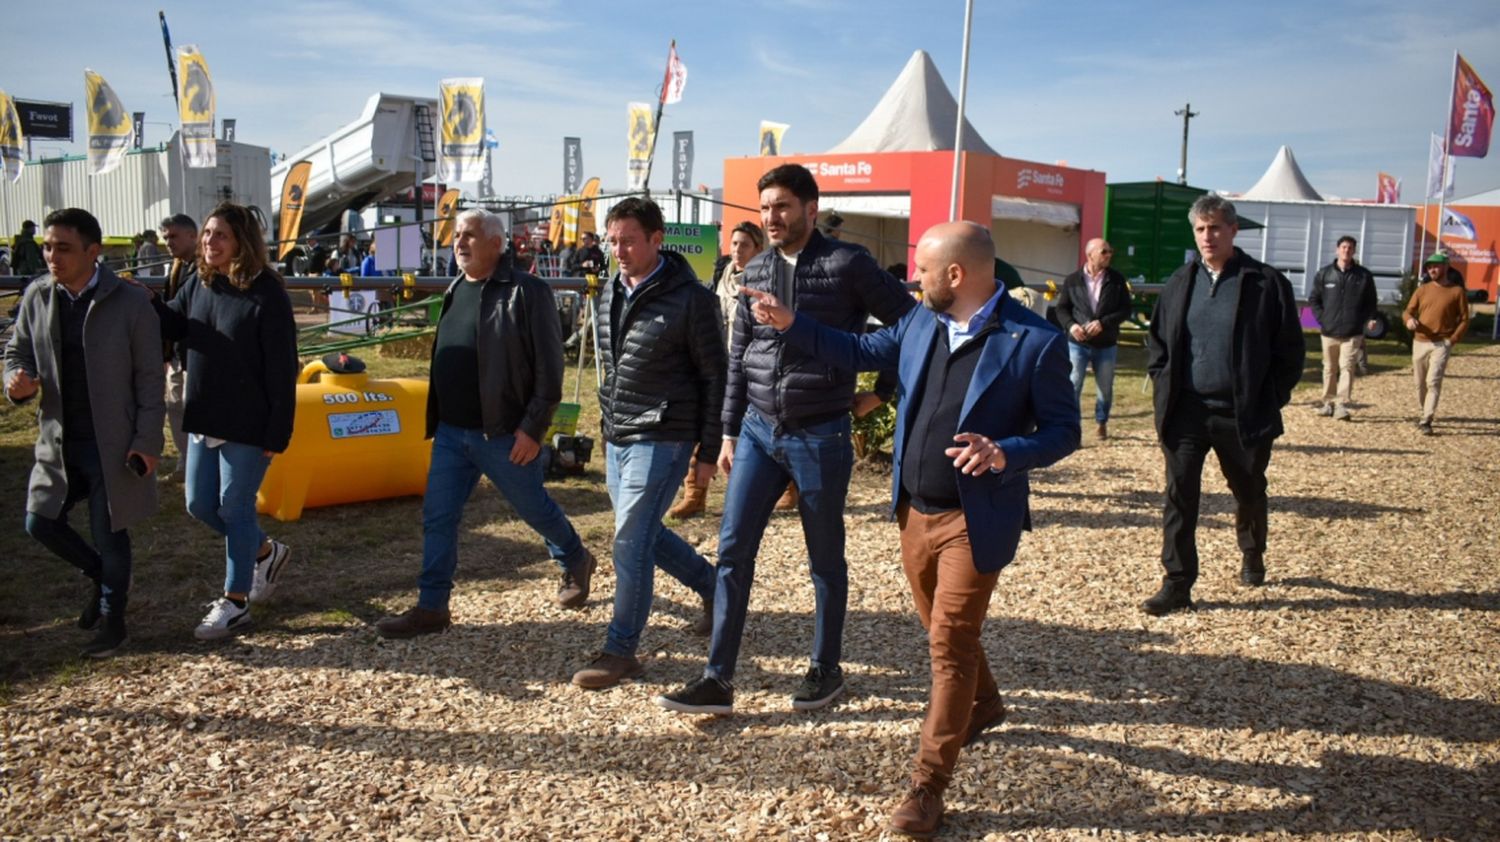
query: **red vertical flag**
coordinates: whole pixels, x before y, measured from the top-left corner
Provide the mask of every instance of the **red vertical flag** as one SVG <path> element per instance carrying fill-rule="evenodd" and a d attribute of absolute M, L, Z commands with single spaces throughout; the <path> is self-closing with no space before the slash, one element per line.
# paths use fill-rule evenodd
<path fill-rule="evenodd" d="M 1379 172 L 1378 181 L 1377 203 L 1384 204 L 1396 204 L 1400 201 L 1399 197 L 1400 187 L 1399 180 L 1390 174 Z"/>
<path fill-rule="evenodd" d="M 1493 98 L 1491 92 L 1461 55 L 1456 60 L 1454 87 L 1450 120 L 1448 154 L 1453 156 L 1483 158 L 1487 155 L 1495 113 Z"/>

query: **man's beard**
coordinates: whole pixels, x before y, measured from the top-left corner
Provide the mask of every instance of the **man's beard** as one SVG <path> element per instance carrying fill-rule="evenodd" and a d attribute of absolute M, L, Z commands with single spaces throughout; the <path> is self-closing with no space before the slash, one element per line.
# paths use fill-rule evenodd
<path fill-rule="evenodd" d="M 956 297 L 950 286 L 924 294 L 922 300 L 925 307 L 935 313 L 946 313 L 954 304 Z"/>

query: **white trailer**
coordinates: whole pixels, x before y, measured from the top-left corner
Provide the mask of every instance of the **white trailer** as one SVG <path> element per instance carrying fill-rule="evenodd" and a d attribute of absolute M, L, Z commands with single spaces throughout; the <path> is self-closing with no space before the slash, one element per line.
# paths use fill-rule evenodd
<path fill-rule="evenodd" d="M 1252 257 L 1275 267 L 1287 276 L 1300 300 L 1306 300 L 1317 272 L 1336 259 L 1336 242 L 1347 234 L 1358 240 L 1357 260 L 1375 276 L 1379 301 L 1383 304 L 1397 304 L 1401 279 L 1413 264 L 1416 207 L 1407 205 L 1232 199 L 1238 215 L 1265 225 L 1264 229 L 1241 230 L 1234 243 Z"/>
<path fill-rule="evenodd" d="M 270 154 L 268 148 L 237 142 L 217 141 L 217 166 L 203 169 L 184 168 L 175 135 L 167 144 L 149 149 L 131 150 L 118 168 L 102 175 L 89 175 L 86 156 L 70 156 L 27 163 L 18 182 L 0 181 L 0 231 L 13 234 L 27 218 L 41 224 L 48 212 L 73 206 L 89 210 L 99 221 L 106 237 L 128 237 L 156 228 L 163 218 L 182 211 L 199 222 L 221 201 L 233 201 L 256 209 L 268 223 L 271 206 Z"/>

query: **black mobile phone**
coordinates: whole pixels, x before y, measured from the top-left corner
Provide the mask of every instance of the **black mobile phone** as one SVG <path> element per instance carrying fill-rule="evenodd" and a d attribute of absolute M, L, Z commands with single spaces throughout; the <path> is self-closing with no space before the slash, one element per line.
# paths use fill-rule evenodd
<path fill-rule="evenodd" d="M 149 467 L 139 453 L 132 453 L 127 460 L 127 467 L 138 476 L 142 477 L 146 476 Z"/>

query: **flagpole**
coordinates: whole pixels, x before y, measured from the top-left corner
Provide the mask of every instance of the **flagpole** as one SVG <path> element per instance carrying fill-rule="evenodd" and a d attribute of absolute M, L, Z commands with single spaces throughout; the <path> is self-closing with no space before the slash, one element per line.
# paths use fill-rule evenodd
<path fill-rule="evenodd" d="M 964 129 L 966 106 L 966 97 L 973 5 L 973 0 L 966 0 L 958 103 L 958 111 L 955 130 L 955 136 L 952 183 L 950 199 L 950 222 L 958 219 L 961 166 L 961 158 L 963 151 Z"/>
<path fill-rule="evenodd" d="M 649 152 L 642 186 L 643 196 L 650 198 L 649 181 L 654 160 L 654 153 L 659 132 L 669 80 L 671 67 L 671 57 L 675 49 L 675 39 L 671 39 L 666 69 L 664 73 L 664 80 L 658 99 L 658 106 L 651 131 L 651 147 Z"/>
<path fill-rule="evenodd" d="M 187 205 L 187 165 L 185 151 L 185 138 L 182 130 L 179 85 L 175 56 L 172 47 L 164 10 L 159 10 L 159 21 L 161 27 L 174 100 L 179 119 L 179 157 L 181 205 L 180 212 L 186 214 L 188 210 Z"/>
<path fill-rule="evenodd" d="M 1439 187 L 1439 214 L 1436 231 L 1434 253 L 1442 250 L 1442 237 L 1447 194 L 1447 185 L 1451 163 L 1449 152 L 1451 139 L 1452 119 L 1458 75 L 1459 52 L 1455 49 L 1454 56 L 1452 83 L 1450 85 L 1450 101 L 1445 123 L 1442 166 Z"/>

